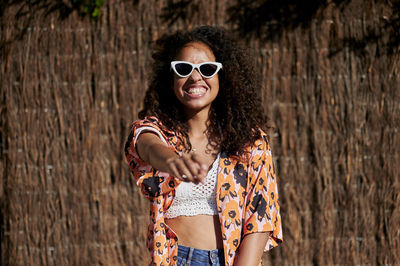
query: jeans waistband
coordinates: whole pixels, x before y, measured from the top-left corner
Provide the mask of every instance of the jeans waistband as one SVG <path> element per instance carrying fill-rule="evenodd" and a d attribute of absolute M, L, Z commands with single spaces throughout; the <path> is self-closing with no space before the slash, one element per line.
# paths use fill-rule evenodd
<path fill-rule="evenodd" d="M 181 259 L 185 260 L 187 265 L 199 263 L 201 263 L 205 265 L 224 265 L 224 253 L 223 249 L 205 250 L 188 247 L 180 245 L 178 245 L 178 255 Z"/>

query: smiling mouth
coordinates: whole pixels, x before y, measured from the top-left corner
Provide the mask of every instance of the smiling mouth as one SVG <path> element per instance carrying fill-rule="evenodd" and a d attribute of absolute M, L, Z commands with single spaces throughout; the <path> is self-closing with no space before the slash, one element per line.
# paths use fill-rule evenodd
<path fill-rule="evenodd" d="M 203 87 L 191 87 L 185 90 L 186 95 L 187 94 L 193 96 L 200 96 L 206 93 L 207 89 Z"/>

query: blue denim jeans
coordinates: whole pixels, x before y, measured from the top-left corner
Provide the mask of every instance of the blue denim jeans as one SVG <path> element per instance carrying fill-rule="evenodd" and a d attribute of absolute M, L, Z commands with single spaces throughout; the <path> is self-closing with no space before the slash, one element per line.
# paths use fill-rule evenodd
<path fill-rule="evenodd" d="M 177 265 L 180 266 L 186 265 L 189 266 L 220 266 L 224 265 L 224 253 L 223 249 L 208 250 L 204 250 L 178 245 L 178 261 Z"/>

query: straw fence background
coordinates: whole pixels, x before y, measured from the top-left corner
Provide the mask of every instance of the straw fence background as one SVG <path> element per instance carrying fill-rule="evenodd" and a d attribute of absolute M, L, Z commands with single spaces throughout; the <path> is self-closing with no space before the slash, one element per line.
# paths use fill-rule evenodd
<path fill-rule="evenodd" d="M 264 256 L 264 264 L 341 264 L 400 264 L 400 133 L 400 84 L 399 63 L 400 1 L 309 1 L 307 6 L 301 1 L 204 1 L 109 0 L 101 9 L 101 15 L 96 22 L 83 15 L 77 1 L 57 0 L 53 1 L 4 1 L 0 6 L 1 69 L 0 122 L 1 181 L 0 186 L 1 208 L 1 264 L 6 265 L 146 265 L 148 254 L 144 244 L 148 220 L 147 202 L 140 194 L 129 173 L 122 151 L 130 123 L 136 118 L 146 89 L 152 42 L 164 33 L 201 24 L 223 25 L 238 32 L 253 52 L 264 81 L 262 92 L 265 106 L 277 129 L 271 133 L 274 156 L 279 170 L 279 184 L 284 230 L 284 243 Z"/>

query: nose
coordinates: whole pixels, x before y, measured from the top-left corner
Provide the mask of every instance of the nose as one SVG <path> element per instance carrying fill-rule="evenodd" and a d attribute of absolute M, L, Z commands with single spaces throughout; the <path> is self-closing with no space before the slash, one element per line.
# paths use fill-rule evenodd
<path fill-rule="evenodd" d="M 190 79 L 194 80 L 192 81 L 197 81 L 202 79 L 202 77 L 198 70 L 198 69 L 195 68 L 190 76 Z"/>

